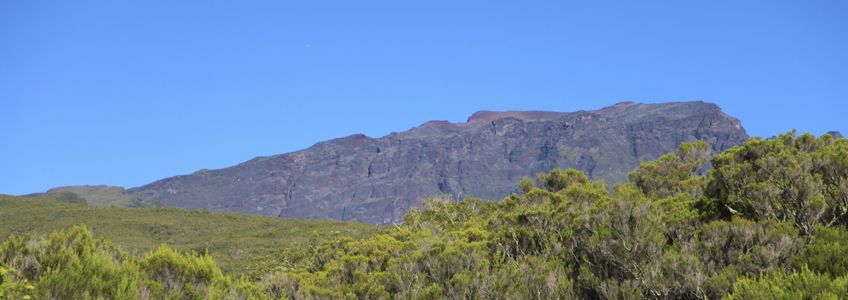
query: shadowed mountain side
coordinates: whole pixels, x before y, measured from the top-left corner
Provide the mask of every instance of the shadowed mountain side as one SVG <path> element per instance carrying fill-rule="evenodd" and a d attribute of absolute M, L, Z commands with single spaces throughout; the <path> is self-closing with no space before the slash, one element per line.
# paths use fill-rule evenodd
<path fill-rule="evenodd" d="M 521 178 L 558 167 L 580 169 L 592 177 L 616 182 L 626 180 L 626 173 L 642 162 L 672 151 L 682 142 L 699 139 L 707 141 L 716 152 L 745 141 L 747 136 L 739 121 L 725 114 L 714 104 L 699 102 L 648 104 L 626 102 L 598 110 L 568 113 L 552 112 L 477 112 L 464 123 L 432 121 L 406 131 L 377 138 L 355 135 L 318 143 L 304 150 L 267 157 L 260 157 L 232 167 L 216 170 L 204 170 L 188 175 L 172 177 L 127 190 L 149 204 L 159 204 L 184 208 L 229 211 L 285 217 L 325 218 L 360 221 L 384 224 L 398 221 L 406 211 L 433 195 L 449 195 L 457 199 L 468 197 L 499 199 L 517 190 L 516 184 Z"/>

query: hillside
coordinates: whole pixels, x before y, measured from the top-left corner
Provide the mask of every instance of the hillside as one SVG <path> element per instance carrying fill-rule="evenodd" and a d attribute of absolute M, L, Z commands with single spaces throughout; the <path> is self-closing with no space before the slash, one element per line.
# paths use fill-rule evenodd
<path fill-rule="evenodd" d="M 517 191 L 514 183 L 524 177 L 555 168 L 577 168 L 593 178 L 616 182 L 624 182 L 627 172 L 642 162 L 672 151 L 683 141 L 706 140 L 715 153 L 742 142 L 747 136 L 739 121 L 725 114 L 714 104 L 699 102 L 644 104 L 626 102 L 598 110 L 567 113 L 531 111 L 523 112 L 477 112 L 464 123 L 432 121 L 406 131 L 377 138 L 358 135 L 322 142 L 301 151 L 254 159 L 226 169 L 199 171 L 193 174 L 168 178 L 127 190 L 147 204 L 216 211 L 228 211 L 284 217 L 323 218 L 360 221 L 381 224 L 398 222 L 408 209 L 419 206 L 429 196 L 446 194 L 457 200 L 470 197 L 498 199 Z"/>
<path fill-rule="evenodd" d="M 218 262 L 225 272 L 238 274 L 272 269 L 278 266 L 284 266 L 287 262 L 279 260 L 279 255 L 285 255 L 286 249 L 303 249 L 309 243 L 316 243 L 330 238 L 347 237 L 356 238 L 369 235 L 381 229 L 377 226 L 352 222 L 287 219 L 229 213 L 225 214 L 167 208 L 92 207 L 88 205 L 56 201 L 49 196 L 29 198 L 0 195 L 0 241 L 12 234 L 24 234 L 43 235 L 53 231 L 66 229 L 74 225 L 84 224 L 100 237 L 106 238 L 133 254 L 141 254 L 164 243 L 183 251 L 193 250 L 202 253 L 207 250 Z"/>
<path fill-rule="evenodd" d="M 75 197 L 71 194 L 81 197 L 80 201 L 84 200 L 88 204 L 94 206 L 124 206 L 128 207 L 141 205 L 141 201 L 139 197 L 134 195 L 128 194 L 123 187 L 99 185 L 84 185 L 82 186 L 66 186 L 53 188 L 44 193 L 38 193 L 27 195 L 25 197 L 38 197 L 45 196 L 55 198 L 60 197 Z"/>

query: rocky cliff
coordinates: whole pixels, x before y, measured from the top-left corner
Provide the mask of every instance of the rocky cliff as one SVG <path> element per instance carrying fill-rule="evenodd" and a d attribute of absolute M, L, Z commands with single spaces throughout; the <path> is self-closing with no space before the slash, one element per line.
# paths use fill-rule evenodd
<path fill-rule="evenodd" d="M 193 174 L 164 179 L 128 191 L 146 202 L 184 208 L 226 211 L 289 217 L 326 218 L 382 223 L 396 222 L 411 208 L 421 204 L 430 195 L 449 195 L 455 199 L 470 197 L 499 199 L 517 190 L 517 183 L 521 178 L 558 167 L 573 167 L 584 171 L 592 177 L 614 181 L 624 181 L 627 173 L 641 162 L 672 151 L 682 142 L 700 139 L 709 142 L 715 151 L 720 151 L 742 142 L 747 136 L 739 121 L 725 114 L 714 104 L 699 102 L 648 104 L 626 102 L 598 110 L 567 113 L 534 111 L 476 112 L 464 124 L 433 120 L 410 130 L 377 138 L 355 135 L 323 142 L 300 151 L 267 157 L 259 157 L 230 168 L 200 171 Z"/>

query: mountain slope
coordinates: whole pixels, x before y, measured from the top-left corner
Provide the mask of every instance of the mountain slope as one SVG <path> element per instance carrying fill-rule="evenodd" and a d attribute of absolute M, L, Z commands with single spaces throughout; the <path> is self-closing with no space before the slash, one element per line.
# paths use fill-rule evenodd
<path fill-rule="evenodd" d="M 558 167 L 572 167 L 582 170 L 594 178 L 621 181 L 638 163 L 672 151 L 682 142 L 698 139 L 706 140 L 716 152 L 745 141 L 747 136 L 739 121 L 725 114 L 714 104 L 695 102 L 644 104 L 626 102 L 598 110 L 567 113 L 530 111 L 524 112 L 477 112 L 464 123 L 432 121 L 407 131 L 376 138 L 358 135 L 322 142 L 301 151 L 254 159 L 226 169 L 200 171 L 193 174 L 168 178 L 127 191 L 148 203 L 216 211 L 229 211 L 287 217 L 327 218 L 378 223 L 397 222 L 407 210 L 418 205 L 429 196 L 446 194 L 458 199 L 471 196 L 497 200 L 516 190 L 515 183 L 521 178 Z"/>

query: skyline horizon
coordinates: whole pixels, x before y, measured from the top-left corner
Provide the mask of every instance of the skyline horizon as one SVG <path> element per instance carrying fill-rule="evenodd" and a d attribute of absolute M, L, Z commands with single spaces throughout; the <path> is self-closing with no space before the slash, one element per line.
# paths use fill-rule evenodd
<path fill-rule="evenodd" d="M 314 141 L 311 145 L 296 149 L 265 155 L 257 155 L 250 157 L 244 157 L 241 161 L 225 166 L 196 169 L 190 172 L 168 175 L 135 185 L 128 186 L 124 185 L 105 183 L 90 183 L 63 185 L 55 185 L 39 191 L 33 191 L 8 195 L 13 195 L 22 196 L 47 192 L 51 190 L 69 187 L 83 186 L 98 187 L 115 187 L 127 189 L 137 188 L 164 179 L 178 176 L 189 175 L 201 171 L 225 169 L 258 158 L 287 154 L 307 149 L 320 143 L 336 139 L 359 135 L 363 135 L 369 138 L 377 139 L 386 137 L 392 134 L 405 132 L 419 127 L 429 122 L 436 122 L 445 121 L 451 124 L 456 125 L 468 124 L 467 119 L 456 121 L 449 120 L 431 119 L 406 129 L 393 130 L 377 136 L 373 136 L 358 132 L 326 139 Z M 621 104 L 631 103 L 640 104 L 658 104 L 679 103 L 698 102 L 716 105 L 724 113 L 738 120 L 742 127 L 741 129 L 747 133 L 751 139 L 757 137 L 765 139 L 788 133 L 794 130 L 799 134 L 810 133 L 817 137 L 833 132 L 842 134 L 842 130 L 836 129 L 831 129 L 820 133 L 805 131 L 799 131 L 794 128 L 784 132 L 774 133 L 769 136 L 751 134 L 746 127 L 743 120 L 726 112 L 721 106 L 714 102 L 699 100 L 693 100 L 689 101 L 648 102 L 630 101 L 620 101 L 604 106 L 591 109 L 582 109 L 571 111 L 535 110 L 477 110 L 467 115 L 469 119 L 475 114 L 482 112 L 492 112 L 496 113 L 509 112 L 541 112 L 572 113 L 582 111 L 594 111 L 612 107 Z M 1 191 L 0 194 L 8 194 Z"/>

